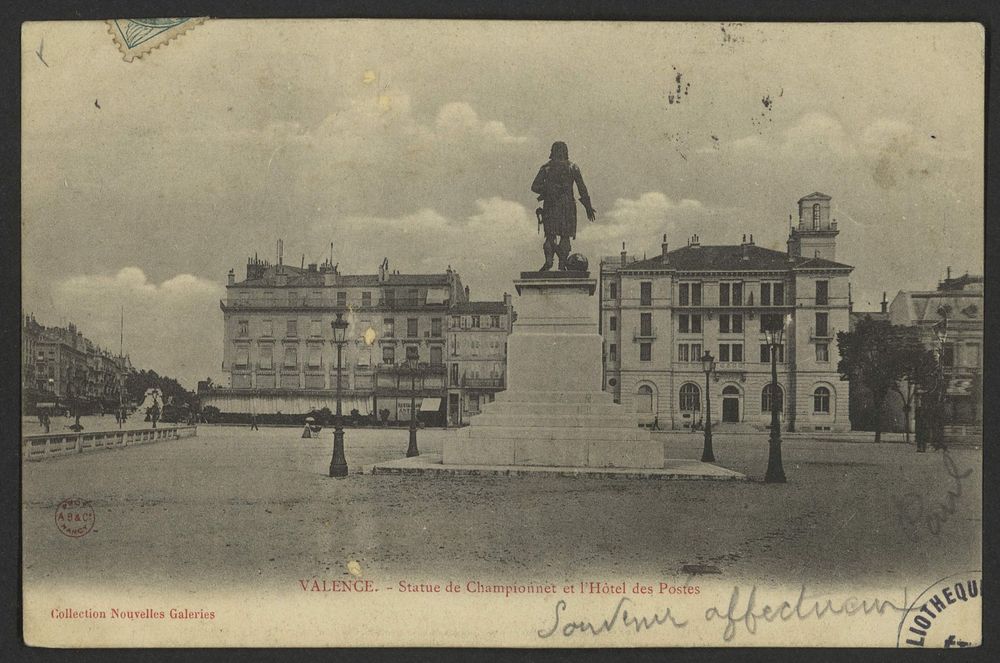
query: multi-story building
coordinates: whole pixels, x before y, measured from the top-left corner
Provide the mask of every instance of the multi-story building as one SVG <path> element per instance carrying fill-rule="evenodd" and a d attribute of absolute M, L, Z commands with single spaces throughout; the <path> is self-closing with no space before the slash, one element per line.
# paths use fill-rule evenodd
<path fill-rule="evenodd" d="M 965 275 L 952 279 L 949 267 L 947 277 L 933 291 L 900 291 L 889 306 L 889 319 L 892 324 L 920 327 L 928 347 L 938 351 L 947 382 L 945 406 L 945 438 L 981 438 L 982 412 L 982 373 L 984 280 L 982 276 Z M 937 332 L 946 331 L 942 343 Z"/>
<path fill-rule="evenodd" d="M 22 387 L 28 407 L 37 402 L 75 402 L 85 409 L 106 410 L 116 406 L 123 392 L 125 379 L 132 368 L 128 357 L 114 355 L 88 339 L 71 323 L 65 327 L 46 327 L 37 322 L 32 315 L 24 316 L 22 328 Z"/>
<path fill-rule="evenodd" d="M 706 379 L 700 359 L 709 350 L 717 363 L 709 381 L 713 423 L 732 424 L 732 428 L 763 428 L 770 424 L 771 383 L 770 350 L 763 330 L 774 324 L 784 325 L 784 340 L 777 352 L 778 394 L 784 427 L 795 430 L 848 430 L 848 383 L 839 381 L 836 331 L 849 328 L 849 266 L 836 261 L 837 223 L 830 218 L 830 197 L 817 192 L 798 200 L 799 224 L 791 229 L 785 252 L 755 246 L 752 235 L 736 245 L 702 245 L 696 234 L 681 249 L 669 250 L 665 235 L 660 255 L 639 261 L 625 253 L 601 261 L 600 322 L 604 342 L 604 387 L 619 402 L 638 413 L 643 424 L 657 423 L 661 428 L 682 429 L 703 423 Z"/>
<path fill-rule="evenodd" d="M 330 260 L 300 268 L 284 265 L 280 259 L 276 265 L 254 258 L 248 260 L 245 280 L 237 282 L 234 271 L 229 274 L 226 300 L 219 303 L 224 315 L 224 370 L 229 376 L 229 386 L 204 391 L 201 404 L 214 406 L 226 413 L 303 413 L 336 405 L 337 359 L 331 324 L 339 311 L 348 322 L 347 342 L 342 352 L 341 388 L 343 413 L 377 414 L 387 409 L 390 421 L 409 420 L 411 401 L 415 400 L 421 417 L 430 423 L 445 424 L 448 398 L 448 336 L 454 310 L 467 304 L 469 292 L 453 269 L 440 274 L 403 274 L 390 270 L 386 259 L 374 275 L 345 275 Z M 458 398 L 467 398 L 463 390 Z"/>
<path fill-rule="evenodd" d="M 497 392 L 505 389 L 507 337 L 511 332 L 513 321 L 513 313 L 510 294 L 505 294 L 503 301 L 464 302 L 455 305 L 449 310 L 448 343 L 448 420 L 451 425 L 460 425 L 467 422 L 468 417 L 479 413 L 481 404 L 493 401 Z"/>

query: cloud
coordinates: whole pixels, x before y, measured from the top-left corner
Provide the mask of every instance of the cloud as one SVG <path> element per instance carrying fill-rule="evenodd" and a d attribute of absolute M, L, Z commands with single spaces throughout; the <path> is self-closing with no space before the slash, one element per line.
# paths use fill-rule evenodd
<path fill-rule="evenodd" d="M 732 141 L 722 147 L 740 152 L 765 150 L 778 153 L 782 157 L 817 159 L 831 155 L 841 158 L 849 157 L 855 154 L 857 149 L 843 125 L 836 117 L 823 112 L 807 112 L 798 118 L 796 122 L 776 135 L 765 137 L 757 132 Z M 698 150 L 703 153 L 711 153 L 713 148 Z"/>
<path fill-rule="evenodd" d="M 118 352 L 121 311 L 124 307 L 125 327 L 125 350 L 137 368 L 152 369 L 180 380 L 187 387 L 193 389 L 196 381 L 209 375 L 218 376 L 221 363 L 222 341 L 222 316 L 217 303 L 224 295 L 223 285 L 188 274 L 179 274 L 160 283 L 151 282 L 140 267 L 129 266 L 112 275 L 100 274 L 76 275 L 53 284 L 53 303 L 67 321 L 73 321 L 85 336 L 114 352 Z M 42 320 L 47 325 L 55 322 Z"/>
<path fill-rule="evenodd" d="M 460 136 L 474 138 L 481 138 L 487 141 L 503 144 L 523 144 L 529 141 L 528 136 L 516 136 L 510 133 L 504 123 L 496 120 L 482 121 L 475 110 L 468 103 L 462 102 L 453 102 L 445 104 L 439 109 L 435 123 L 439 136 L 444 137 Z"/>

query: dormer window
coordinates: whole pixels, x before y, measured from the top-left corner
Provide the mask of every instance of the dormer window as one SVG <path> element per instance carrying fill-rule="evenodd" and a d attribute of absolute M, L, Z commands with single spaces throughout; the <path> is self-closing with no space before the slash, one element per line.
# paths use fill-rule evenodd
<path fill-rule="evenodd" d="M 812 206 L 813 218 L 813 229 L 820 229 L 820 204 L 817 203 Z"/>

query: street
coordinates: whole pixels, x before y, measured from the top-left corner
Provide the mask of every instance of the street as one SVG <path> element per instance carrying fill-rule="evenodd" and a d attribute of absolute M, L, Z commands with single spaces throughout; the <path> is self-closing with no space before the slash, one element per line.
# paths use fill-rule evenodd
<path fill-rule="evenodd" d="M 321 574 L 349 577 L 346 562 L 357 561 L 367 577 L 429 579 L 443 572 L 494 578 L 574 579 L 582 576 L 676 578 L 684 565 L 705 564 L 720 571 L 712 579 L 823 583 L 926 579 L 960 568 L 979 568 L 981 549 L 981 453 L 970 449 L 921 454 L 902 444 L 854 444 L 793 438 L 784 445 L 786 486 L 760 483 L 766 464 L 766 436 L 717 435 L 714 443 L 719 464 L 756 479 L 749 482 L 663 481 L 573 477 L 426 477 L 369 475 L 371 464 L 404 456 L 407 444 L 406 430 L 347 430 L 345 448 L 351 476 L 338 480 L 326 477 L 333 440 L 328 428 L 319 439 L 301 439 L 296 429 L 200 426 L 199 437 L 24 463 L 24 581 L 58 582 L 63 576 L 116 586 L 132 583 L 237 585 L 251 580 L 262 585 Z M 67 496 L 91 501 L 97 517 L 93 531 L 78 540 L 65 536 L 52 524 L 56 505 Z M 699 458 L 700 435 L 664 435 L 667 458 Z M 422 452 L 439 452 L 444 437 L 454 431 L 429 430 L 419 433 Z M 915 515 L 917 508 L 942 515 L 930 522 Z"/>

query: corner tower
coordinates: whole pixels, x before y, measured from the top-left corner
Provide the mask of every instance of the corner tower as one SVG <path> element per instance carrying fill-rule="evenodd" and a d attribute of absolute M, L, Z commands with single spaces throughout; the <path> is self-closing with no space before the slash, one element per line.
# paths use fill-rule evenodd
<path fill-rule="evenodd" d="M 788 242 L 788 253 L 796 257 L 811 258 L 816 257 L 836 262 L 836 238 L 839 233 L 836 221 L 830 219 L 830 205 L 831 197 L 819 192 L 815 192 L 798 200 L 799 219 L 797 227 L 791 227 Z"/>

